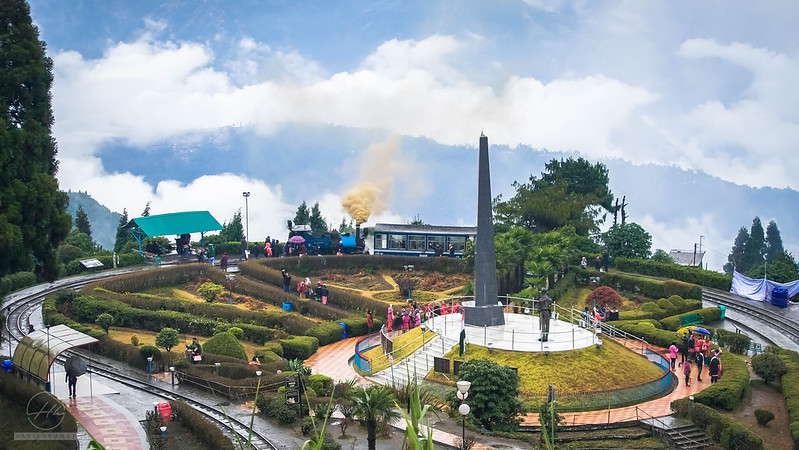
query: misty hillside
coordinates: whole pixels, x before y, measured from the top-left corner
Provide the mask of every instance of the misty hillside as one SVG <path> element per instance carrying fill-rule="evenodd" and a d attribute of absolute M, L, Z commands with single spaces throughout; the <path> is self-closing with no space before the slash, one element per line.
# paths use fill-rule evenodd
<path fill-rule="evenodd" d="M 87 214 L 91 225 L 92 237 L 97 243 L 106 249 L 113 249 L 116 235 L 116 230 L 120 220 L 121 214 L 110 210 L 96 201 L 86 192 L 80 192 L 66 191 L 69 198 L 69 205 L 66 212 L 73 218 L 73 225 L 78 205 L 81 205 Z"/>

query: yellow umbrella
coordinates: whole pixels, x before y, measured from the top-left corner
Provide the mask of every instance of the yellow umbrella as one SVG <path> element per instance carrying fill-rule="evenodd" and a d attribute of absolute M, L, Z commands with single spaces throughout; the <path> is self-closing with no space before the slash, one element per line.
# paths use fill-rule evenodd
<path fill-rule="evenodd" d="M 677 332 L 679 334 L 687 334 L 693 331 L 694 328 L 698 328 L 697 327 L 696 325 L 690 325 L 679 329 Z"/>

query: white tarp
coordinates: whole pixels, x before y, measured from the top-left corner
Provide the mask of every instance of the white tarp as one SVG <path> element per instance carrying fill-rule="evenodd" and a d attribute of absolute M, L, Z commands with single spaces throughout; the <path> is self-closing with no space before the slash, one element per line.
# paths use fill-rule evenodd
<path fill-rule="evenodd" d="M 735 271 L 733 277 L 732 284 L 730 292 L 749 299 L 761 301 L 770 301 L 773 289 L 779 287 L 785 288 L 788 292 L 788 297 L 790 298 L 799 293 L 799 280 L 788 283 L 779 283 L 765 279 L 751 279 Z"/>

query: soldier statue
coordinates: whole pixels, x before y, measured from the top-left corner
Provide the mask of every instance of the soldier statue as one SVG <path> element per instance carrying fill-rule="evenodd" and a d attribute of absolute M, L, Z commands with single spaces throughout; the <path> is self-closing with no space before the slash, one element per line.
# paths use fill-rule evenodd
<path fill-rule="evenodd" d="M 539 309 L 539 313 L 540 327 L 542 334 L 541 338 L 538 339 L 543 342 L 547 342 L 548 340 L 549 329 L 551 313 L 552 302 L 551 298 L 547 295 L 547 291 L 546 287 L 541 289 L 542 296 L 538 303 Z"/>

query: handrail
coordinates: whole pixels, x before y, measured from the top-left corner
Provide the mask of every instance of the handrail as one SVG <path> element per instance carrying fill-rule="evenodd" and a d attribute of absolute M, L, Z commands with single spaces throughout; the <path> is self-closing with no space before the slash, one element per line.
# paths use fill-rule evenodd
<path fill-rule="evenodd" d="M 688 437 L 679 431 L 664 422 L 660 419 L 648 413 L 642 409 L 638 406 L 635 406 L 636 414 L 636 420 L 640 422 L 641 420 L 638 415 L 639 411 L 643 413 L 653 420 L 659 422 L 662 426 L 664 430 L 667 429 L 672 431 L 679 435 L 682 438 L 688 441 L 701 447 L 705 446 L 704 443 Z"/>
<path fill-rule="evenodd" d="M 378 361 L 382 361 L 384 358 L 389 361 L 389 366 L 395 364 L 394 357 L 395 354 L 404 354 L 399 352 L 401 351 L 406 352 L 409 347 L 416 346 L 416 349 L 406 354 L 397 361 L 397 363 L 402 360 L 413 355 L 417 348 L 423 347 L 426 342 L 426 337 L 424 325 L 422 335 L 410 341 L 401 347 L 394 349 L 390 352 L 374 358 L 369 359 L 370 363 L 370 376 L 386 368 L 381 366 L 385 363 L 378 363 Z M 421 346 L 417 343 L 421 338 Z M 374 370 L 376 365 L 379 369 Z M 381 329 L 381 333 L 383 333 L 383 329 Z"/>

